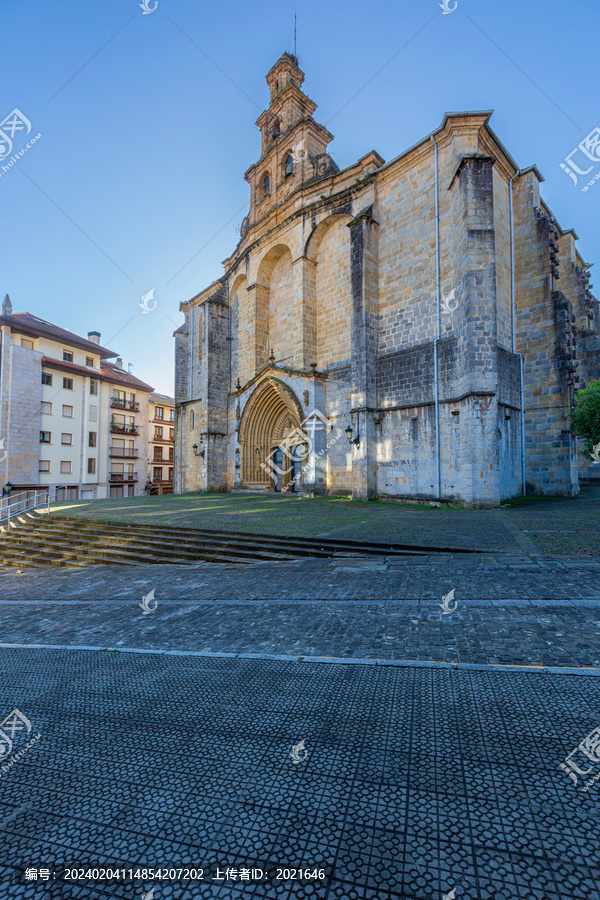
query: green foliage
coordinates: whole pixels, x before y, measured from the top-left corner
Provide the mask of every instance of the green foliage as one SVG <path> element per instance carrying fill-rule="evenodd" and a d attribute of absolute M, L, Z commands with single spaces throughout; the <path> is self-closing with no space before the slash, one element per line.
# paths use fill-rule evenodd
<path fill-rule="evenodd" d="M 572 427 L 575 434 L 584 439 L 585 443 L 585 453 L 591 458 L 595 446 L 600 443 L 600 380 L 589 385 L 585 390 L 576 392 L 576 406 L 572 416 Z"/>

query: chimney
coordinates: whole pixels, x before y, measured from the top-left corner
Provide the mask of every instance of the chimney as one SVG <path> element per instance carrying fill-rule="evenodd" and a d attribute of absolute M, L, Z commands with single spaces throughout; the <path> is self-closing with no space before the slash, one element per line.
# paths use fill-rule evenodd
<path fill-rule="evenodd" d="M 92 342 L 98 345 L 100 344 L 101 333 L 96 331 L 90 331 L 87 335 L 87 339 Z"/>
<path fill-rule="evenodd" d="M 123 361 L 121 357 L 117 357 L 116 362 L 116 366 L 120 369 L 124 368 L 123 367 Z"/>
<path fill-rule="evenodd" d="M 8 293 L 4 299 L 2 306 L 2 315 L 8 316 L 12 315 L 12 306 Z"/>

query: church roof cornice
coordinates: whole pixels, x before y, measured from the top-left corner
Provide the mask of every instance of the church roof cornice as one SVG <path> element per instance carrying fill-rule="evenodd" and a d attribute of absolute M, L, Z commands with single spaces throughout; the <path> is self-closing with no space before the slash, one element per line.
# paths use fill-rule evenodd
<path fill-rule="evenodd" d="M 224 284 L 224 278 L 222 277 L 213 282 L 203 290 L 198 293 L 188 300 L 180 302 L 180 311 L 185 312 L 189 311 L 193 306 L 197 306 L 209 300 L 214 300 L 218 302 L 217 295 L 222 291 Z"/>
<path fill-rule="evenodd" d="M 385 161 L 376 150 L 371 150 L 352 165 L 333 175 L 328 175 L 301 185 L 278 204 L 274 205 L 259 219 L 253 223 L 230 257 L 226 258 L 222 263 L 225 268 L 224 280 L 228 279 L 240 266 L 246 257 L 264 241 L 268 241 L 272 235 L 285 228 L 295 219 L 314 214 L 322 210 L 333 211 L 362 191 L 368 183 L 374 180 Z M 365 165 L 376 166 L 375 170 L 365 174 L 360 178 L 351 183 L 343 185 L 341 189 L 327 196 L 322 195 L 299 208 L 295 208 L 283 219 L 277 218 L 286 204 L 295 202 L 302 191 L 312 191 L 317 185 L 329 182 L 334 188 L 335 180 L 341 176 L 352 177 L 353 170 L 361 172 Z M 260 229 L 271 216 L 275 219 L 274 224 L 263 234 Z M 243 243 L 243 249 L 239 249 Z"/>

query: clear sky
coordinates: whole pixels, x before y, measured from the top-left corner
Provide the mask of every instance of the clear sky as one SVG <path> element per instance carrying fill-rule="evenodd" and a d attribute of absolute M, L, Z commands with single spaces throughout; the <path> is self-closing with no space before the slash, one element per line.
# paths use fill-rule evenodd
<path fill-rule="evenodd" d="M 342 169 L 373 148 L 389 160 L 437 128 L 445 111 L 495 109 L 491 125 L 522 168 L 535 163 L 547 179 L 541 189 L 563 228 L 575 227 L 584 260 L 600 263 L 600 179 L 585 193 L 560 168 L 561 161 L 600 124 L 598 88 L 598 0 L 459 0 L 453 13 L 444 14 L 437 0 L 380 0 L 376 3 L 320 0 L 203 3 L 196 0 L 158 0 L 156 11 L 144 15 L 138 0 L 1 0 L 0 31 L 3 35 L 1 121 L 17 108 L 33 123 L 30 136 L 15 133 L 13 155 L 37 132 L 43 136 L 3 174 L 0 159 L 0 299 L 8 291 L 15 311 L 29 311 L 80 334 L 99 329 L 103 342 L 133 364 L 133 373 L 166 394 L 173 391 L 173 331 L 183 320 L 179 305 L 218 277 L 238 238 L 236 230 L 246 212 L 250 193 L 242 174 L 259 156 L 259 132 L 254 123 L 268 99 L 264 75 L 284 50 L 293 51 L 293 16 L 297 8 L 299 62 L 306 75 L 304 90 L 319 105 L 314 116 L 336 136 L 329 149 Z M 152 289 L 158 306 L 144 315 L 138 302 Z"/>

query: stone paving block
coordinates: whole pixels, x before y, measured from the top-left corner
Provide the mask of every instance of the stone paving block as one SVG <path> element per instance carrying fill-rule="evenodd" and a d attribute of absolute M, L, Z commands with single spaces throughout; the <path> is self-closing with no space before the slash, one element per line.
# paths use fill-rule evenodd
<path fill-rule="evenodd" d="M 559 768 L 569 752 L 596 726 L 600 710 L 600 679 L 529 672 L 345 665 L 137 654 L 96 654 L 84 651 L 0 649 L 0 664 L 7 677 L 0 686 L 0 712 L 20 708 L 42 737 L 0 780 L 3 814 L 0 845 L 10 897 L 141 897 L 151 884 L 65 885 L 55 882 L 44 892 L 23 880 L 24 866 L 116 862 L 138 866 L 201 865 L 208 868 L 253 864 L 269 869 L 271 881 L 252 886 L 157 883 L 156 900 L 206 896 L 412 898 L 436 898 L 456 887 L 458 898 L 579 898 L 599 898 L 600 842 L 597 832 L 597 788 L 582 794 Z M 289 885 L 272 880 L 277 867 L 325 868 L 325 883 Z M 294 763 L 290 750 L 303 738 L 306 752 Z"/>

